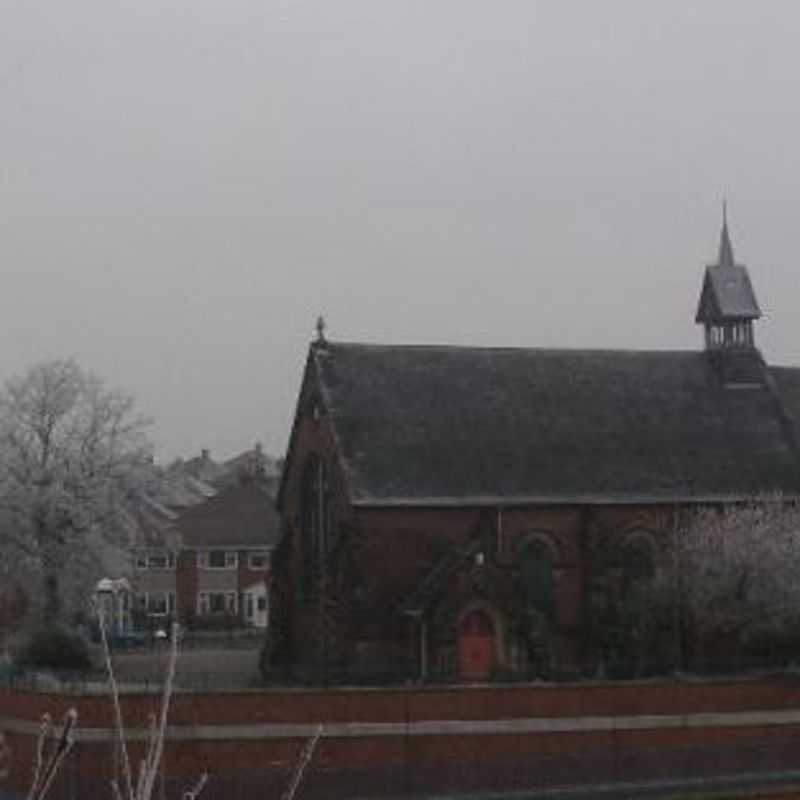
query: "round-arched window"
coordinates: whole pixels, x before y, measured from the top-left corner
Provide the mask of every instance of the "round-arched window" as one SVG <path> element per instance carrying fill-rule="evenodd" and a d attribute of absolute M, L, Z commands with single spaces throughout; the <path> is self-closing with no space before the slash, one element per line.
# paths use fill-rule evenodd
<path fill-rule="evenodd" d="M 522 548 L 520 565 L 521 569 L 522 589 L 527 608 L 538 611 L 551 621 L 555 615 L 555 591 L 554 568 L 555 550 L 549 540 L 537 536 L 530 539 Z"/>
<path fill-rule="evenodd" d="M 300 502 L 299 512 L 301 536 L 303 571 L 301 583 L 304 594 L 308 595 L 312 590 L 315 577 L 319 572 L 326 558 L 334 525 L 334 507 L 328 471 L 324 462 L 313 453 L 307 459 L 303 469 L 299 498 Z"/>
<path fill-rule="evenodd" d="M 628 591 L 631 587 L 651 579 L 655 573 L 655 564 L 654 543 L 651 535 L 645 531 L 634 531 L 625 538 L 621 551 L 621 562 L 623 581 L 623 591 Z"/>

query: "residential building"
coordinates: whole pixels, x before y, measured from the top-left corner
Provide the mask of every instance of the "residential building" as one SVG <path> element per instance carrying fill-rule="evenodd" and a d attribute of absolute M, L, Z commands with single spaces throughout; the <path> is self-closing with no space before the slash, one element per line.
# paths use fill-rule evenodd
<path fill-rule="evenodd" d="M 191 462 L 178 462 L 170 468 L 159 502 L 151 498 L 147 510 L 151 518 L 133 554 L 134 617 L 138 627 L 159 627 L 176 618 L 190 626 L 267 626 L 269 609 L 270 553 L 277 537 L 278 518 L 274 508 L 274 482 L 265 473 L 257 456 L 261 451 L 259 446 L 221 465 L 212 461 L 207 451 Z"/>
<path fill-rule="evenodd" d="M 193 619 L 199 627 L 233 622 L 254 627 L 266 627 L 269 619 L 269 592 L 271 552 L 278 538 L 279 519 L 274 507 L 274 498 L 257 479 L 247 479 L 222 487 L 213 498 L 182 513 L 175 525 L 182 545 L 177 562 L 177 612 L 186 620 Z"/>

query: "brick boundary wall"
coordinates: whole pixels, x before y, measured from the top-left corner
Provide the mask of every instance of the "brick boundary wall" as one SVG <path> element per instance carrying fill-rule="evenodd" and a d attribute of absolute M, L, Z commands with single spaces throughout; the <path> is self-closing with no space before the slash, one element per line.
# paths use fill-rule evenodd
<path fill-rule="evenodd" d="M 175 694 L 164 761 L 168 776 L 187 777 L 222 765 L 227 773 L 286 772 L 318 723 L 325 727 L 314 764 L 320 770 L 458 770 L 459 765 L 483 765 L 487 771 L 514 768 L 538 759 L 603 758 L 612 753 L 615 763 L 635 752 L 663 756 L 663 763 L 690 749 L 715 748 L 721 769 L 737 769 L 737 752 L 770 753 L 770 768 L 800 769 L 800 677 L 786 676 L 759 680 L 671 681 L 624 683 L 403 688 L 299 689 Z M 72 705 L 79 711 L 79 725 L 70 770 L 71 780 L 107 780 L 112 758 L 112 717 L 110 700 L 104 695 L 25 692 L 0 689 L 0 731 L 4 731 L 12 749 L 12 774 L 7 785 L 20 790 L 28 780 L 41 713 L 48 712 L 57 720 Z M 149 714 L 158 708 L 158 695 L 130 694 L 121 698 L 135 764 L 140 752 Z M 763 754 L 753 762 L 767 763 Z"/>

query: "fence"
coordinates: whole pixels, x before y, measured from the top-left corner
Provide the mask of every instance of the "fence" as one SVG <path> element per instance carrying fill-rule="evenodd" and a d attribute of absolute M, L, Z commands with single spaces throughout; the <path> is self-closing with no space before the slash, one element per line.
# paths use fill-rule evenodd
<path fill-rule="evenodd" d="M 108 679 L 105 673 L 100 672 L 84 673 L 61 673 L 55 675 L 46 671 L 28 670 L 17 668 L 13 670 L 0 670 L 0 689 L 36 692 L 56 692 L 67 695 L 108 694 Z M 229 677 L 214 671 L 184 673 L 178 676 L 173 689 L 177 692 L 195 692 L 202 693 L 229 690 L 240 691 L 247 688 L 257 688 L 262 685 L 256 674 L 243 686 L 240 681 L 237 685 L 232 685 Z M 139 677 L 131 679 L 122 679 L 118 682 L 120 690 L 123 694 L 148 694 L 159 693 L 163 689 L 164 679 L 163 675 L 153 675 L 153 677 Z"/>

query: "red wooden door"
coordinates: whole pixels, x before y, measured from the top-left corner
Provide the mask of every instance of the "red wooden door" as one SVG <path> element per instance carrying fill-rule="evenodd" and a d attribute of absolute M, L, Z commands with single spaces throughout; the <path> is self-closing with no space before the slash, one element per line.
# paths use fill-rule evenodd
<path fill-rule="evenodd" d="M 468 681 L 479 681 L 486 680 L 490 677 L 494 661 L 494 629 L 490 616 L 482 611 L 476 610 L 469 613 L 462 619 L 459 629 L 459 662 L 461 679 Z"/>

